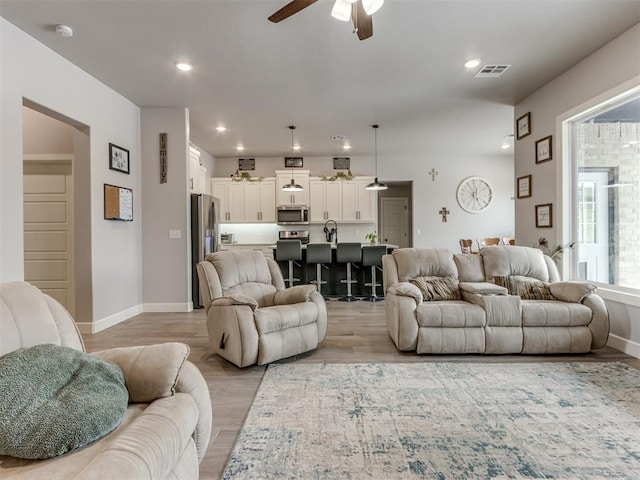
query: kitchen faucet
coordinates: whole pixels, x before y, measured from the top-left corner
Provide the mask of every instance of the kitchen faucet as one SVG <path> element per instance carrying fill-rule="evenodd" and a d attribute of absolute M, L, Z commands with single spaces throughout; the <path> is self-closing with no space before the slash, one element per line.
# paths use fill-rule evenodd
<path fill-rule="evenodd" d="M 335 241 L 336 245 L 338 241 L 337 230 L 337 223 L 333 220 L 329 220 L 325 223 L 324 227 L 324 231 L 326 239 L 327 242 L 334 243 Z M 333 225 L 333 227 L 329 229 L 328 226 L 331 222 Z"/>

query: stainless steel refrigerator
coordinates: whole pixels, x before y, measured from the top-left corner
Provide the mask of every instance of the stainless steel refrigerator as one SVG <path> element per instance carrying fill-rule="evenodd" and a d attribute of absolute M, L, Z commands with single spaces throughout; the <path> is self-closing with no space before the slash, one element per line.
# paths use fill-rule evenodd
<path fill-rule="evenodd" d="M 191 243 L 192 271 L 192 299 L 194 308 L 201 308 L 204 306 L 201 300 L 196 264 L 204 260 L 207 255 L 218 250 L 219 234 L 218 216 L 219 214 L 219 199 L 205 194 L 191 194 Z"/>

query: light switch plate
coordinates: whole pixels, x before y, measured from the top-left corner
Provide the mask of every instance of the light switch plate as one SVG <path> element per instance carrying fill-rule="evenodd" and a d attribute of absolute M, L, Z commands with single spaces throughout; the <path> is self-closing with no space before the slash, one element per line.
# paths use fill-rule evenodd
<path fill-rule="evenodd" d="M 181 230 L 169 230 L 169 238 L 172 239 L 180 239 L 181 237 Z"/>

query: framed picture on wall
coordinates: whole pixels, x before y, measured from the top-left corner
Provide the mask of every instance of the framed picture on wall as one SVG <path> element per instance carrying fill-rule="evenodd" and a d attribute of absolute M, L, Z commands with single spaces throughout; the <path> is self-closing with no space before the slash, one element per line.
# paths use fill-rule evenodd
<path fill-rule="evenodd" d="M 527 113 L 520 117 L 516 120 L 516 135 L 517 141 L 531 134 L 531 115 L 529 111 Z"/>
<path fill-rule="evenodd" d="M 119 171 L 123 173 L 129 174 L 130 172 L 129 150 L 123 148 L 109 142 L 109 168 L 113 170 Z"/>
<path fill-rule="evenodd" d="M 541 163 L 552 159 L 552 136 L 547 136 L 535 142 L 536 159 L 536 163 Z"/>
<path fill-rule="evenodd" d="M 550 203 L 548 204 L 541 204 L 535 206 L 536 223 L 536 228 L 550 228 L 553 226 L 552 221 L 552 204 Z"/>
<path fill-rule="evenodd" d="M 532 196 L 531 184 L 532 180 L 532 175 L 525 175 L 527 176 L 517 177 L 517 198 L 526 198 Z"/>

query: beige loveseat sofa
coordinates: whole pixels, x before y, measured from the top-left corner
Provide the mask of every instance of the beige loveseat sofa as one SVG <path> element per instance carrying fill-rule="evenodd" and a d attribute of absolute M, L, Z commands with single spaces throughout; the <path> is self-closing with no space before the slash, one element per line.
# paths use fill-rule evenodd
<path fill-rule="evenodd" d="M 94 353 L 102 358 L 114 362 L 123 370 L 126 388 L 129 394 L 129 404 L 123 421 L 115 430 L 87 446 L 47 460 L 27 460 L 0 455 L 0 479 L 81 479 L 86 480 L 133 479 L 199 479 L 199 461 L 203 458 L 209 442 L 212 418 L 211 403 L 207 384 L 197 367 L 186 359 L 189 351 L 187 344 L 169 343 L 144 347 L 117 348 Z M 28 283 L 22 282 L 0 283 L 0 358 L 19 349 L 46 343 L 84 351 L 83 341 L 71 316 L 58 302 Z"/>
<path fill-rule="evenodd" d="M 239 367 L 244 367 L 256 364 L 261 365 L 315 349 L 325 337 L 327 328 L 327 314 L 324 298 L 313 285 L 302 285 L 286 288 L 281 270 L 275 261 L 264 256 L 262 252 L 251 250 L 218 251 L 207 256 L 206 260 L 197 264 L 197 269 L 201 294 L 206 311 L 209 338 L 216 353 Z"/>
<path fill-rule="evenodd" d="M 482 249 L 478 254 L 455 254 L 445 249 L 415 248 L 397 249 L 383 258 L 386 318 L 390 335 L 399 350 L 428 354 L 482 353 L 487 354 L 514 354 L 580 353 L 603 347 L 607 341 L 609 330 L 609 316 L 603 300 L 596 294 L 594 286 L 584 282 L 561 282 L 555 263 L 538 249 L 518 246 L 493 246 Z"/>

